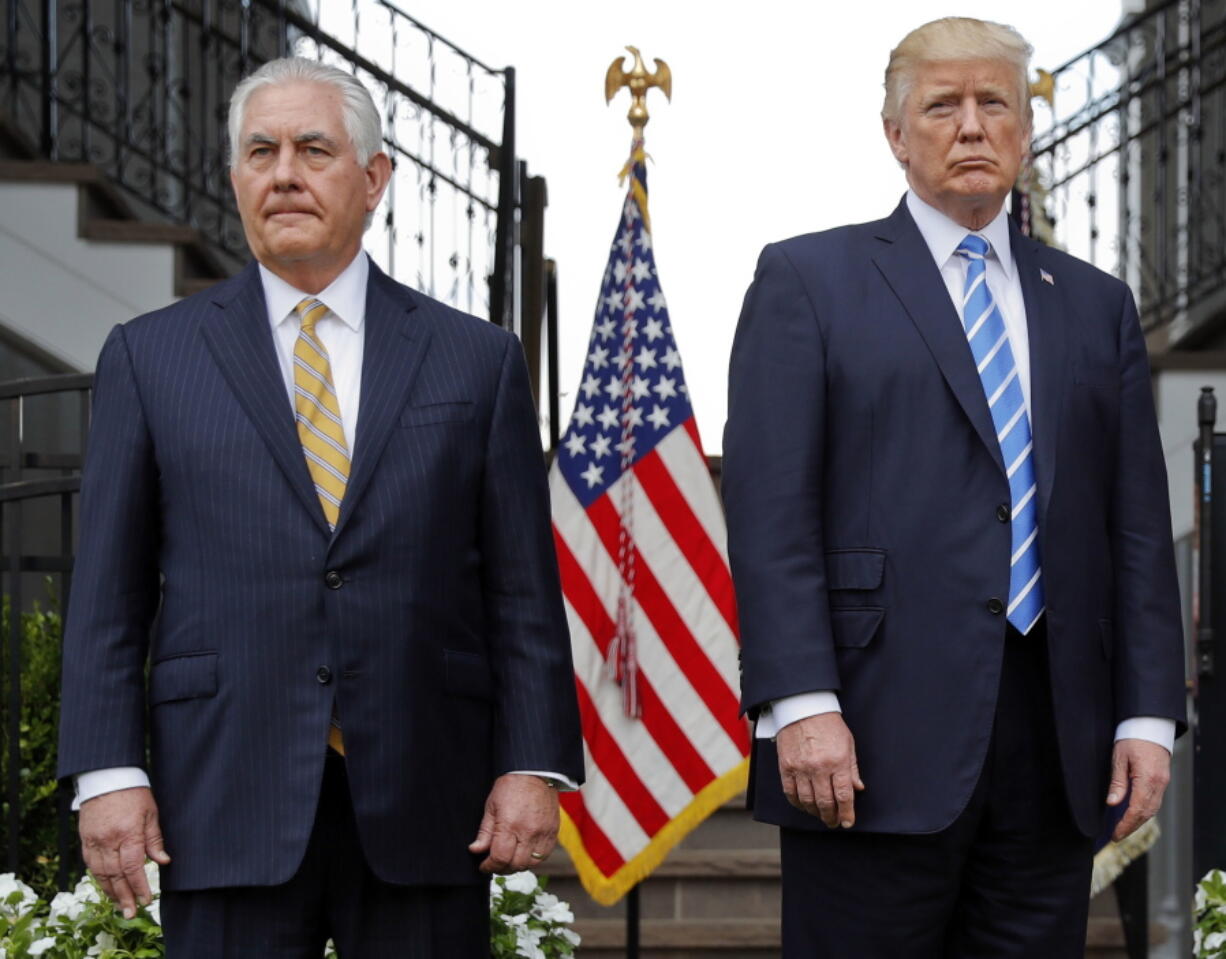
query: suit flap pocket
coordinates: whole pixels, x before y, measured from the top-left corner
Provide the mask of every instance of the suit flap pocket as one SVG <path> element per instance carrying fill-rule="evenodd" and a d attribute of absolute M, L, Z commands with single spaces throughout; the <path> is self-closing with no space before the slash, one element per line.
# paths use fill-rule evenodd
<path fill-rule="evenodd" d="M 493 677 L 488 660 L 480 654 L 464 651 L 449 650 L 444 649 L 445 692 L 452 695 L 489 700 L 493 695 Z"/>
<path fill-rule="evenodd" d="M 401 412 L 400 423 L 401 427 L 411 427 L 443 422 L 461 422 L 471 420 L 473 415 L 473 403 L 469 401 L 455 401 L 435 403 L 419 406 L 408 407 Z"/>
<path fill-rule="evenodd" d="M 828 589 L 867 590 L 875 589 L 881 586 L 884 573 L 885 551 L 877 549 L 843 549 L 825 553 Z"/>
<path fill-rule="evenodd" d="M 830 611 L 834 642 L 837 647 L 863 648 L 868 645 L 876 634 L 884 617 L 884 609 L 880 607 L 857 607 L 855 608 L 835 608 Z"/>
<path fill-rule="evenodd" d="M 218 653 L 213 650 L 179 655 L 154 663 L 150 671 L 149 698 L 151 705 L 189 699 L 210 697 L 216 695 L 218 689 L 217 668 Z"/>

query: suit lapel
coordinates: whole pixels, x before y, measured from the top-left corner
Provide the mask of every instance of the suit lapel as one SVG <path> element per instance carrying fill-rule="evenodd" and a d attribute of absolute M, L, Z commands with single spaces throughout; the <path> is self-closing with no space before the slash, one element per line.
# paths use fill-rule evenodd
<path fill-rule="evenodd" d="M 1061 415 L 1068 378 L 1065 316 L 1055 283 L 1042 281 L 1039 275 L 1045 261 L 1045 249 L 1032 239 L 1025 237 L 1011 223 L 1011 246 L 1024 297 L 1030 354 L 1031 418 L 1039 496 L 1040 516 L 1044 516 L 1052 492 Z"/>
<path fill-rule="evenodd" d="M 284 377 L 278 362 L 257 266 L 253 261 L 231 285 L 219 291 L 213 302 L 219 307 L 201 326 L 204 339 L 222 373 L 292 488 L 325 534 L 330 533 L 306 465 L 286 391 Z"/>
<path fill-rule="evenodd" d="M 1005 467 L 981 381 L 973 361 L 961 320 L 951 301 L 946 287 L 929 249 L 906 209 L 905 200 L 883 224 L 878 236 L 887 243 L 874 258 L 876 265 L 920 332 L 951 390 L 1003 474 Z"/>
<path fill-rule="evenodd" d="M 360 403 L 351 470 L 336 530 L 339 535 L 364 493 L 410 393 L 429 345 L 430 335 L 425 322 L 408 322 L 407 314 L 417 307 L 410 290 L 390 280 L 372 261 L 368 283 Z"/>

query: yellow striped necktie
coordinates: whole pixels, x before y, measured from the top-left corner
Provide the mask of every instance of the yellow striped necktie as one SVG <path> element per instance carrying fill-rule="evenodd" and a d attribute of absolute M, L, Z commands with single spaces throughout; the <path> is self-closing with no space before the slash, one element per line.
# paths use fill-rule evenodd
<path fill-rule="evenodd" d="M 349 474 L 350 458 L 327 352 L 316 332 L 316 324 L 330 311 L 321 301 L 307 297 L 294 308 L 301 319 L 301 327 L 294 349 L 294 400 L 297 428 L 308 468 L 330 529 L 335 530 Z M 345 753 L 339 720 L 334 709 L 328 735 L 328 744 L 341 755 Z"/>
<path fill-rule="evenodd" d="M 333 382 L 328 354 L 316 332 L 316 323 L 330 312 L 323 303 L 313 298 L 305 298 L 295 308 L 301 319 L 301 327 L 293 352 L 295 408 L 297 428 L 308 468 L 330 529 L 335 529 L 349 476 L 350 456 L 342 425 L 341 413 Z"/>

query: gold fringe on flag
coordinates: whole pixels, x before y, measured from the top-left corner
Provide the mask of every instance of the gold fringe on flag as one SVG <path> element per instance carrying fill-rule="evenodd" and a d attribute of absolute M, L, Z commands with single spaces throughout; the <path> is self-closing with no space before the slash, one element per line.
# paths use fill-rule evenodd
<path fill-rule="evenodd" d="M 601 905 L 612 906 L 653 871 L 682 840 L 717 809 L 747 788 L 749 758 L 747 758 L 722 776 L 714 780 L 696 794 L 687 807 L 670 820 L 641 851 L 611 876 L 606 877 L 587 854 L 577 826 L 563 810 L 558 837 L 575 865 L 580 881 L 590 897 Z"/>
<path fill-rule="evenodd" d="M 1112 884 L 1130 864 L 1141 857 L 1154 846 L 1161 834 L 1157 821 L 1151 818 L 1134 832 L 1119 842 L 1110 842 L 1095 855 L 1094 859 L 1090 896 L 1095 896 Z"/>

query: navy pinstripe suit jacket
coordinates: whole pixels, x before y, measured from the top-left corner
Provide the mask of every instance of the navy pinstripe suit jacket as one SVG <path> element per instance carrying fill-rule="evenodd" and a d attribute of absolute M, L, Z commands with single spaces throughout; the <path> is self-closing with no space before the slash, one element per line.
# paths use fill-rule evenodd
<path fill-rule="evenodd" d="M 372 265 L 368 287 L 362 397 L 348 488 L 336 532 L 330 534 L 306 467 L 276 356 L 256 265 L 190 299 L 115 328 L 97 366 L 92 430 L 82 489 L 80 546 L 66 626 L 59 775 L 115 766 L 149 766 L 171 864 L 163 874 L 168 889 L 281 883 L 296 871 L 311 833 L 334 698 L 343 721 L 351 790 L 364 851 L 374 872 L 387 882 L 450 885 L 482 881 L 466 846 L 474 837 L 493 778 L 512 769 L 546 769 L 582 779 L 582 755 L 567 630 L 556 569 L 537 425 L 521 350 L 512 335 L 397 284 Z"/>

